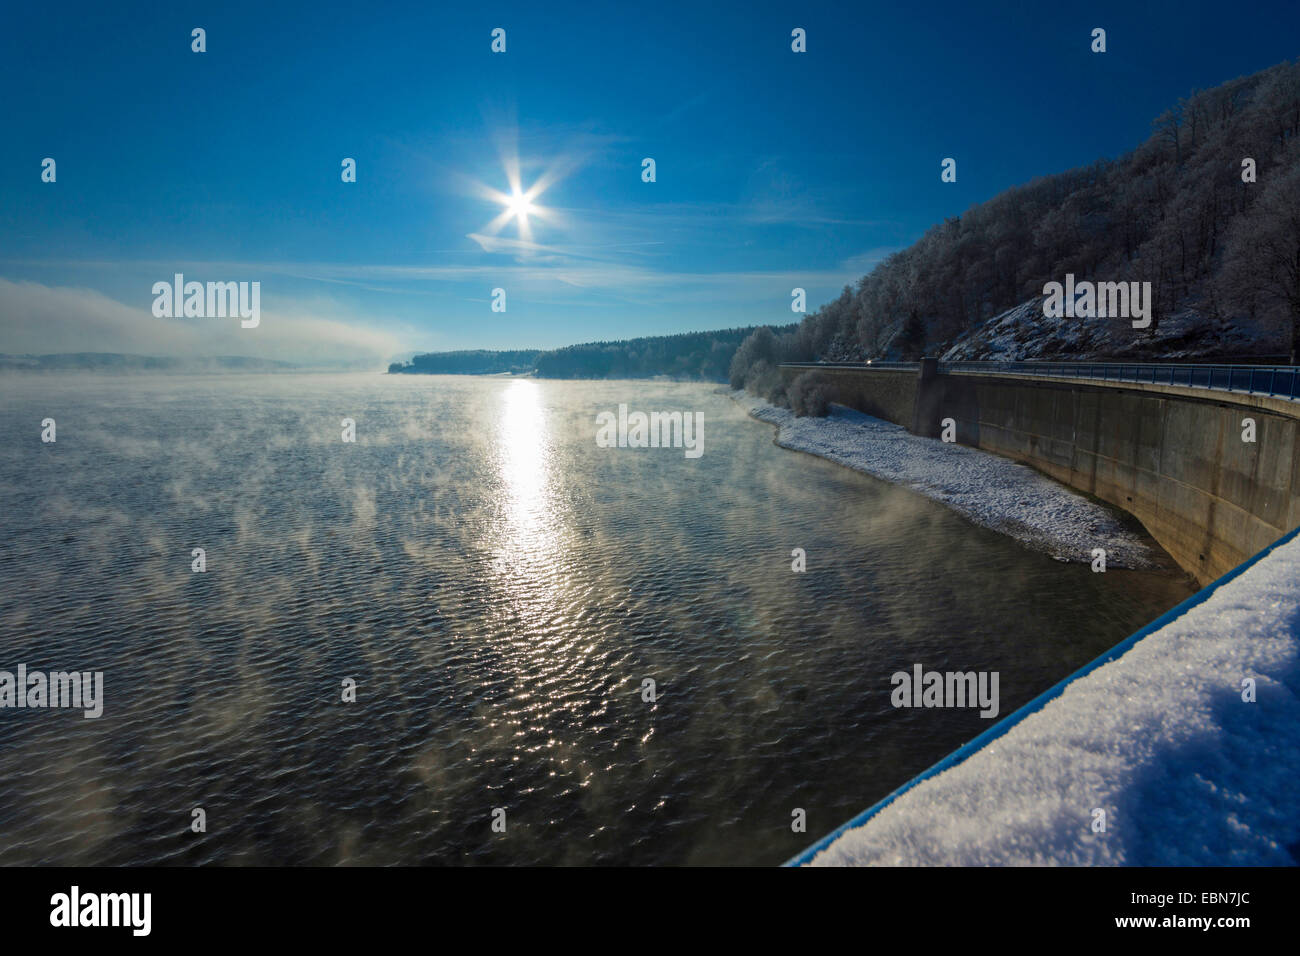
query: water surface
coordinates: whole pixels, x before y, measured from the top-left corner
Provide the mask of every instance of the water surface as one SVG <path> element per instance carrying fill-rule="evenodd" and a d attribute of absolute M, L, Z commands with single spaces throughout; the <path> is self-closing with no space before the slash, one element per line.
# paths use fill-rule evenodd
<path fill-rule="evenodd" d="M 0 863 L 521 864 L 772 864 L 782 861 L 991 725 L 973 710 L 892 708 L 890 674 L 913 667 L 999 671 L 1003 716 L 1190 594 L 1183 576 L 1058 564 L 902 488 L 772 445 L 773 433 L 709 385 L 373 375 L 79 376 L 0 376 L 0 668 L 104 670 L 106 704 L 98 721 L 67 710 L 0 710 Z M 634 409 L 704 412 L 704 455 L 688 460 L 679 449 L 598 449 L 594 416 L 622 402 Z M 57 443 L 39 441 L 43 418 L 57 419 Z M 207 572 L 191 572 L 191 548 L 206 549 Z M 792 548 L 806 549 L 808 571 L 791 572 Z M 190 832 L 193 808 L 206 810 L 207 833 Z M 356 444 L 341 442 L 342 418 L 356 420 Z M 793 810 L 807 811 L 808 832 L 791 832 Z M 506 809 L 506 833 L 492 832 L 493 809 Z M 357 681 L 357 702 L 341 700 L 346 678 Z M 643 701 L 644 680 L 655 680 L 659 699 Z"/>

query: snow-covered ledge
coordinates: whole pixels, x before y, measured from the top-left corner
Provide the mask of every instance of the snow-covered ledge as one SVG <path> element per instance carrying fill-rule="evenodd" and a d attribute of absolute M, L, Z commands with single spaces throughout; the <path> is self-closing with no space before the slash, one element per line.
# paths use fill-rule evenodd
<path fill-rule="evenodd" d="M 737 389 L 730 394 L 754 418 L 777 427 L 776 443 L 782 447 L 813 454 L 861 472 L 902 485 L 949 507 L 977 525 L 1005 534 L 1062 561 L 1090 562 L 1095 548 L 1105 548 L 1108 566 L 1119 568 L 1146 568 L 1158 563 L 1147 543 L 1119 520 L 1116 512 L 1017 462 L 975 448 L 915 435 L 900 426 L 834 403 L 828 417 L 796 417 L 791 411 L 769 404 Z"/>
<path fill-rule="evenodd" d="M 813 865 L 1284 865 L 1297 863 L 1300 821 L 1300 539 L 1296 530 L 1013 714 L 790 862 Z"/>

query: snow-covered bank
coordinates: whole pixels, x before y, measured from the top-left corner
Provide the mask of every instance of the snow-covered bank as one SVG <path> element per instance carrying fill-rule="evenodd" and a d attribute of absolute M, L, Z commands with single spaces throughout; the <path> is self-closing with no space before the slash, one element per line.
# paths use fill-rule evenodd
<path fill-rule="evenodd" d="M 1061 560 L 1091 562 L 1093 548 L 1105 548 L 1107 567 L 1134 568 L 1157 565 L 1153 551 L 1110 510 L 1086 499 L 1024 465 L 972 448 L 913 435 L 903 427 L 836 405 L 828 418 L 795 417 L 791 411 L 770 405 L 738 390 L 731 396 L 759 420 L 777 426 L 777 445 L 817 455 L 879 478 L 904 485 L 959 512 L 974 523 L 1006 534 Z"/>
<path fill-rule="evenodd" d="M 812 865 L 1116 865 L 1285 865 L 1300 862 L 1300 606 L 1300 538 L 1294 536 L 1231 580 L 1189 599 L 1196 605 L 1144 636 L 1119 657 L 1070 682 L 1060 694 L 1018 722 L 956 765 L 920 782 L 859 825 L 846 830 L 811 860 Z M 1093 832 L 1098 809 L 1105 812 L 1105 832 Z M 1246 679 L 1254 680 L 1254 702 L 1244 700 Z"/>

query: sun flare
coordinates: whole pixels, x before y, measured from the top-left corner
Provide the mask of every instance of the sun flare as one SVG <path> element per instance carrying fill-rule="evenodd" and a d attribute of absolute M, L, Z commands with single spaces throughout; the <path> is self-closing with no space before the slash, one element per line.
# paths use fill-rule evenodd
<path fill-rule="evenodd" d="M 543 194 L 579 165 L 579 159 L 569 155 L 561 155 L 548 165 L 526 187 L 523 175 L 523 168 L 513 136 L 506 136 L 498 148 L 501 154 L 504 191 L 479 180 L 466 177 L 473 194 L 498 205 L 499 211 L 474 237 L 495 237 L 510 227 L 517 229 L 518 240 L 508 240 L 509 247 L 515 255 L 529 255 L 534 241 L 533 230 L 537 222 L 556 226 L 566 226 L 565 216 L 555 207 L 538 203 Z"/>
<path fill-rule="evenodd" d="M 517 192 L 507 198 L 505 202 L 507 211 L 522 223 L 526 221 L 528 214 L 535 209 L 528 194 Z"/>

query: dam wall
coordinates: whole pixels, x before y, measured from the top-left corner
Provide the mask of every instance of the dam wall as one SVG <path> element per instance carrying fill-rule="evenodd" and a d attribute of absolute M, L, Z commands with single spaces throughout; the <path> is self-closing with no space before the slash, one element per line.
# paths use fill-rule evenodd
<path fill-rule="evenodd" d="M 930 437 L 940 437 L 945 418 L 954 420 L 956 441 L 1027 464 L 1070 487 L 1132 513 L 1164 549 L 1202 584 L 1215 580 L 1300 525 L 1300 435 L 1300 402 L 1262 395 L 1180 386 L 960 370 L 941 371 L 929 360 L 918 370 L 829 367 L 821 369 L 835 390 L 835 401 Z M 782 366 L 788 381 L 808 367 Z M 1245 420 L 1254 420 L 1254 442 L 1242 440 L 1249 427 Z"/>
<path fill-rule="evenodd" d="M 827 366 L 814 369 L 822 376 L 829 380 L 834 390 L 835 401 L 869 415 L 912 428 L 919 378 L 915 370 L 874 369 L 866 370 L 860 368 Z M 787 385 L 799 374 L 810 370 L 805 366 L 781 366 L 782 378 Z"/>

